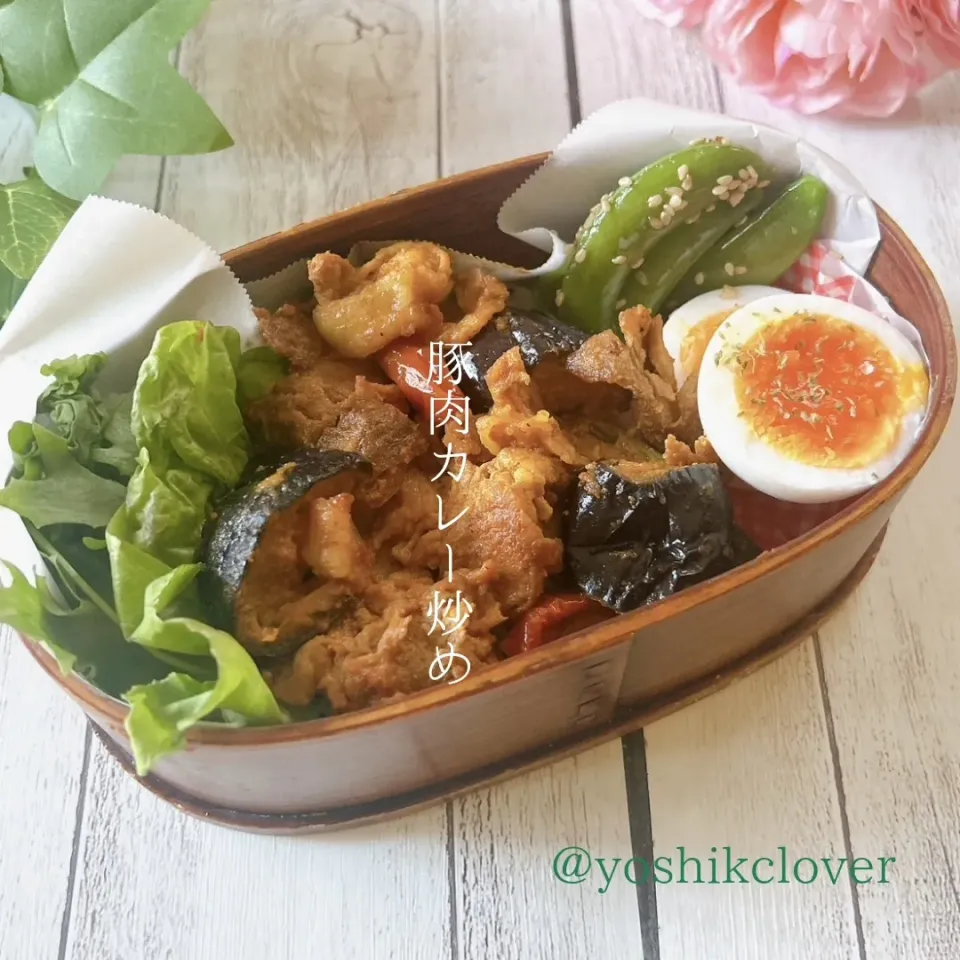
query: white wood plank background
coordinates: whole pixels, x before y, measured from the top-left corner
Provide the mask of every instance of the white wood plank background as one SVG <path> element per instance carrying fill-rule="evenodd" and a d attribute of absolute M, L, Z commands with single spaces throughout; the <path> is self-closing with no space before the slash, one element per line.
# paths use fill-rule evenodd
<path fill-rule="evenodd" d="M 478 960 L 624 955 L 669 960 L 954 960 L 960 940 L 960 666 L 956 572 L 960 558 L 960 494 L 954 479 L 960 443 L 955 423 L 895 517 L 879 562 L 863 587 L 821 634 L 759 674 L 626 740 L 398 822 L 315 840 L 248 837 L 188 820 L 134 785 L 86 735 L 81 719 L 18 648 L 4 639 L 0 660 L 0 960 L 155 960 L 424 958 Z M 221 250 L 312 217 L 446 174 L 553 147 L 579 117 L 614 99 L 638 95 L 756 118 L 801 133 L 856 169 L 868 190 L 903 225 L 936 271 L 954 308 L 960 307 L 960 202 L 952 172 L 960 141 L 960 80 L 948 81 L 925 98 L 917 116 L 896 122 L 839 125 L 778 112 L 720 82 L 694 38 L 648 23 L 624 0 L 219 0 L 179 52 L 179 65 L 224 119 L 238 146 L 208 158 L 126 161 L 111 180 L 109 193 L 163 210 Z M 796 856 L 897 857 L 888 885 L 657 886 L 563 886 L 550 875 L 553 854 L 571 844 L 608 858 L 686 853 L 705 859 L 728 844 L 739 857 L 769 856 L 784 845 Z M 24 144 L 23 130 L 0 101 L 0 161 L 5 172 Z"/>

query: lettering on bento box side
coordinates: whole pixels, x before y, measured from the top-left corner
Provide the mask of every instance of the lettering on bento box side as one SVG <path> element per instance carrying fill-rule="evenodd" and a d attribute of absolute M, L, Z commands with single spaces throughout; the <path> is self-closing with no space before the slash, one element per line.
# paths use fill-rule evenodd
<path fill-rule="evenodd" d="M 468 436 L 470 429 L 470 400 L 457 389 L 463 374 L 463 350 L 472 343 L 452 344 L 432 341 L 429 345 L 429 384 L 447 388 L 444 396 L 430 395 L 430 435 L 435 436 L 444 429 L 444 453 L 433 453 L 442 463 L 432 482 L 438 482 L 446 473 L 457 483 L 461 482 L 467 461 L 467 453 L 453 450 L 453 442 L 457 435 Z M 438 631 L 445 637 L 463 630 L 473 610 L 473 606 L 459 587 L 452 592 L 435 586 L 427 611 L 429 626 L 428 635 L 432 636 Z M 448 640 L 446 650 L 435 646 L 435 657 L 430 665 L 429 678 L 437 682 L 449 676 L 448 684 L 454 685 L 469 676 L 471 665 L 469 658 L 456 648 L 453 641 Z M 441 533 L 453 526 L 468 513 L 469 507 L 465 507 L 453 517 L 445 519 L 443 498 L 437 493 L 438 513 L 438 529 Z M 454 584 L 454 552 L 451 544 L 447 543 L 447 584 Z"/>
<path fill-rule="evenodd" d="M 581 683 L 578 694 L 572 726 L 577 727 L 587 726 L 607 717 L 614 707 L 624 664 L 623 657 L 615 656 L 601 661 L 596 661 L 583 668 L 580 679 Z"/>

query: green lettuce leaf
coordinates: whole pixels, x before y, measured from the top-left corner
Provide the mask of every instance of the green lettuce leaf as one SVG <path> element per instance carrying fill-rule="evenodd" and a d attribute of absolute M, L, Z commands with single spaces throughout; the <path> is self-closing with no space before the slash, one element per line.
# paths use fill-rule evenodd
<path fill-rule="evenodd" d="M 157 681 L 134 686 L 123 695 L 131 705 L 127 725 L 139 773 L 146 773 L 159 758 L 182 747 L 185 732 L 202 719 L 248 723 L 275 723 L 288 721 L 251 657 L 233 636 L 203 624 L 195 580 L 202 567 L 196 562 L 214 496 L 237 485 L 248 463 L 250 444 L 240 409 L 242 354 L 239 333 L 200 322 L 184 322 L 161 328 L 140 371 L 133 397 L 131 426 L 141 453 L 122 506 L 110 520 L 106 533 L 116 608 L 125 637 L 158 656 L 186 658 L 191 666 Z M 257 390 L 272 379 L 276 365 L 261 353 L 246 365 L 247 389 Z"/>
<path fill-rule="evenodd" d="M 236 329 L 192 321 L 169 324 L 158 331 L 150 354 L 141 366 L 133 400 L 132 425 L 138 447 L 147 449 L 155 469 L 161 472 L 179 459 L 186 468 L 230 488 L 238 483 L 249 457 L 249 441 L 237 397 L 237 371 L 241 354 L 241 339 Z"/>
<path fill-rule="evenodd" d="M 203 153 L 230 147 L 233 141 L 213 112 L 170 62 L 169 52 L 198 21 L 211 0 L 68 0 L 17 0 L 0 11 L 0 49 L 7 93 L 39 108 L 40 125 L 35 146 L 35 162 L 42 179 L 58 192 L 79 200 L 98 190 L 121 154 L 169 155 Z"/>
<path fill-rule="evenodd" d="M 191 563 L 195 558 L 207 518 L 208 506 L 214 486 L 212 482 L 183 467 L 172 467 L 161 473 L 153 468 L 148 451 L 144 448 L 139 459 L 139 468 L 128 485 L 124 509 L 115 519 L 112 527 L 113 535 L 136 546 L 170 566 Z"/>
<path fill-rule="evenodd" d="M 16 573 L 0 595 L 0 619 L 50 647 L 64 669 L 80 669 L 111 695 L 124 697 L 130 705 L 127 723 L 139 773 L 146 773 L 159 758 L 182 747 L 186 731 L 203 719 L 235 725 L 289 722 L 252 658 L 232 635 L 205 625 L 196 579 L 202 568 L 197 559 L 214 498 L 237 485 L 246 468 L 251 449 L 239 404 L 267 392 L 286 370 L 283 362 L 266 347 L 243 352 L 237 331 L 192 321 L 162 327 L 141 367 L 133 395 L 99 396 L 95 384 L 105 360 L 101 355 L 65 358 L 44 369 L 54 380 L 39 399 L 36 422 L 15 424 L 9 436 L 15 462 L 14 476 L 0 493 L 0 503 L 21 514 L 64 601 L 55 600 L 42 577 L 35 587 Z M 130 477 L 125 486 L 112 477 Z"/>
<path fill-rule="evenodd" d="M 199 565 L 184 565 L 155 580 L 146 590 L 143 619 L 131 638 L 147 648 L 192 656 L 209 656 L 216 662 L 217 680 L 200 681 L 194 676 L 176 673 L 153 683 L 134 687 L 124 695 L 132 707 L 127 722 L 138 772 L 142 776 L 164 755 L 182 748 L 186 731 L 215 712 L 224 711 L 235 722 L 255 724 L 284 723 L 290 718 L 279 706 L 253 659 L 232 636 L 191 617 L 163 615 L 172 609 L 200 571 Z"/>
<path fill-rule="evenodd" d="M 86 601 L 73 606 L 66 605 L 54 594 L 45 578 L 39 576 L 34 587 L 16 566 L 0 562 L 0 567 L 11 581 L 9 586 L 0 585 L 0 621 L 42 646 L 54 656 L 63 674 L 77 672 L 112 697 L 119 697 L 134 683 L 141 683 L 151 678 L 160 678 L 168 668 L 147 651 L 127 642 L 120 633 L 116 625 L 96 604 Z"/>
<path fill-rule="evenodd" d="M 238 399 L 242 410 L 250 403 L 266 396 L 278 382 L 288 374 L 288 363 L 269 347 L 252 347 L 242 354 L 237 372 L 238 386 Z"/>
<path fill-rule="evenodd" d="M 130 478 L 136 466 L 138 452 L 131 425 L 132 394 L 115 394 L 101 395 L 94 384 L 107 360 L 105 353 L 75 356 L 53 362 L 43 367 L 41 373 L 54 379 L 37 401 L 37 421 L 65 438 L 77 460 L 85 466 L 94 468 L 98 465 L 110 467 L 123 478 Z"/>
<path fill-rule="evenodd" d="M 123 485 L 93 473 L 75 460 L 65 439 L 35 423 L 32 428 L 36 445 L 37 457 L 42 465 L 43 475 L 40 479 L 13 478 L 0 492 L 0 505 L 9 508 L 38 528 L 61 524 L 80 525 L 96 529 L 105 527 L 124 501 L 126 491 Z"/>

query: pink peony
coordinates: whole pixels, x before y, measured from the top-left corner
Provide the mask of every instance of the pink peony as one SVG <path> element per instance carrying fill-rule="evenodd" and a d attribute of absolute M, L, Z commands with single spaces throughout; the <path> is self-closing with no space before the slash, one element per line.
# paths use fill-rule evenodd
<path fill-rule="evenodd" d="M 703 3 L 663 0 L 640 0 L 647 14 L 671 25 L 702 23 L 705 44 L 716 61 L 740 85 L 766 96 L 772 103 L 808 114 L 829 113 L 839 116 L 887 117 L 897 112 L 912 95 L 950 69 L 960 67 L 960 0 L 713 0 Z"/>
<path fill-rule="evenodd" d="M 687 28 L 693 28 L 701 24 L 712 0 L 636 0 L 643 15 L 671 27 L 681 26 Z"/>

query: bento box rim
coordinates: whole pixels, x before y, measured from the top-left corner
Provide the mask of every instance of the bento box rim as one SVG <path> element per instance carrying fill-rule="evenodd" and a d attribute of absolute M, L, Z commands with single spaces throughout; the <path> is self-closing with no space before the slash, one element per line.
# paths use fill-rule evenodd
<path fill-rule="evenodd" d="M 821 525 L 745 564 L 666 599 L 584 629 L 541 648 L 490 666 L 454 686 L 437 686 L 409 694 L 394 703 L 372 706 L 341 715 L 279 725 L 235 728 L 207 722 L 197 723 L 185 736 L 188 745 L 261 746 L 324 738 L 378 725 L 444 705 L 592 656 L 630 640 L 636 633 L 791 564 L 804 555 L 861 522 L 886 503 L 902 494 L 930 457 L 945 430 L 954 403 L 957 378 L 956 337 L 947 301 L 928 264 L 895 220 L 874 202 L 885 235 L 878 250 L 893 238 L 919 270 L 931 294 L 944 343 L 943 366 L 930 398 L 934 409 L 913 450 L 890 476 Z M 311 220 L 236 247 L 222 255 L 228 266 L 239 276 L 238 263 L 255 262 L 264 251 L 324 224 L 335 226 L 392 203 L 522 171 L 532 175 L 551 155 L 542 152 L 467 171 L 406 189 Z M 129 708 L 125 702 L 104 693 L 76 673 L 64 677 L 51 654 L 19 633 L 20 639 L 45 671 L 85 707 L 122 725 Z M 258 276 L 240 276 L 248 284 L 276 271 Z"/>

